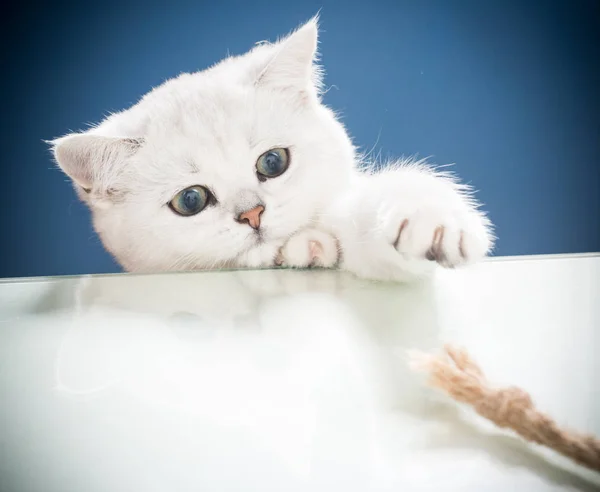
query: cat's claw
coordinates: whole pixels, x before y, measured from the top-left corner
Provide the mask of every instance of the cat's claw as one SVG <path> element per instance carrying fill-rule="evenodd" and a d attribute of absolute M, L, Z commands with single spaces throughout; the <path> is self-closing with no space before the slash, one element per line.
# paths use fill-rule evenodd
<path fill-rule="evenodd" d="M 337 239 L 331 235 L 316 229 L 308 229 L 298 233 L 290 238 L 287 242 L 280 250 L 275 260 L 275 266 L 303 268 L 311 267 L 332 268 L 338 263 L 340 253 Z"/>
<path fill-rule="evenodd" d="M 392 245 L 398 252 L 408 258 L 423 259 L 436 262 L 443 267 L 451 268 L 478 261 L 488 253 L 492 244 L 489 222 L 486 217 L 476 211 L 419 210 L 408 217 L 403 217 L 395 221 L 395 235 Z"/>

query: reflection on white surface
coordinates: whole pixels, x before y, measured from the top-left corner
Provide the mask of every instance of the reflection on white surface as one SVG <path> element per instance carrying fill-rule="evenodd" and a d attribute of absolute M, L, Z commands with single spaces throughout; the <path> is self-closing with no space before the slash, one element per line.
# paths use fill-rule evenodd
<path fill-rule="evenodd" d="M 408 372 L 403 353 L 410 348 L 433 350 L 446 340 L 464 344 L 478 360 L 492 381 L 521 385 L 532 393 L 539 406 L 562 422 L 583 431 L 600 433 L 599 340 L 600 258 L 488 262 L 470 270 L 441 272 L 433 285 L 405 286 L 364 282 L 339 272 L 259 271 L 142 276 L 111 276 L 0 284 L 0 491 L 101 491 L 346 490 L 350 491 L 447 490 L 598 490 L 598 476 L 499 431 L 424 387 L 421 379 Z"/>

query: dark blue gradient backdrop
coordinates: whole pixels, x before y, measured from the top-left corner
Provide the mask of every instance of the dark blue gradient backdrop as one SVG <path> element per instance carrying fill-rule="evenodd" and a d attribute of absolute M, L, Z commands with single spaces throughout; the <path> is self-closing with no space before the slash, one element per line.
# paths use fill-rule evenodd
<path fill-rule="evenodd" d="M 361 148 L 386 156 L 412 155 L 431 156 L 438 164 L 456 163 L 454 170 L 476 187 L 498 229 L 497 255 L 516 255 L 600 251 L 600 10 L 598 1 L 505 0 L 275 1 L 192 0 L 145 2 L 99 1 L 3 8 L 0 50 L 2 86 L 0 212 L 1 250 L 0 277 L 113 272 L 119 270 L 93 232 L 87 210 L 79 203 L 65 177 L 56 169 L 42 140 L 83 128 L 109 112 L 126 108 L 152 87 L 181 72 L 205 68 L 229 53 L 242 53 L 258 40 L 277 38 L 322 9 L 321 51 L 330 89 L 324 100 L 342 113 L 346 125 Z"/>

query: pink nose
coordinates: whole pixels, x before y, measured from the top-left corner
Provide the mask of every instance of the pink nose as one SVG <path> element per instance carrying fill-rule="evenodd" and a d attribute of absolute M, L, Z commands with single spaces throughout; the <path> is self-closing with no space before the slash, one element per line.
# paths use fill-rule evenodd
<path fill-rule="evenodd" d="M 263 205 L 260 205 L 252 209 L 244 212 L 239 215 L 236 219 L 240 223 L 246 223 L 255 230 L 259 229 L 260 225 L 260 218 L 265 209 Z"/>

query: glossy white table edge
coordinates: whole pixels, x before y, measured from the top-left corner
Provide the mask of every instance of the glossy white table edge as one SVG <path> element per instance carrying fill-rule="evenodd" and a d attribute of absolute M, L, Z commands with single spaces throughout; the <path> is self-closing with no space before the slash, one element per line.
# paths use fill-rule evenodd
<path fill-rule="evenodd" d="M 71 279 L 85 277 L 112 277 L 126 275 L 142 275 L 147 276 L 202 273 L 207 272 L 228 272 L 245 271 L 238 269 L 223 269 L 221 270 L 206 270 L 186 271 L 180 272 L 174 271 L 170 272 L 138 273 L 121 272 L 113 273 L 96 273 L 48 276 L 14 277 L 0 278 L 0 284 L 5 283 L 38 282 L 53 281 L 64 279 Z M 486 258 L 483 262 L 488 263 L 524 261 L 551 260 L 560 260 L 586 258 L 600 258 L 600 252 L 590 252 L 588 253 L 543 254 L 537 255 L 494 256 Z M 276 271 L 283 269 L 272 269 Z"/>

